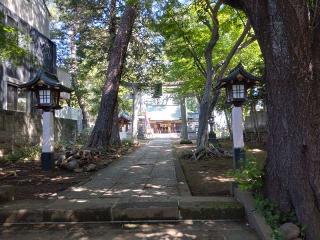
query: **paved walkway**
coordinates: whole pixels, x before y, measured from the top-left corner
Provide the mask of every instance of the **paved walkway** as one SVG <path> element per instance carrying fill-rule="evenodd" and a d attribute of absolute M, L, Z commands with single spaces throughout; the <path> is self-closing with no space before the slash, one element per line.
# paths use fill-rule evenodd
<path fill-rule="evenodd" d="M 0 227 L 0 239 L 28 240 L 41 239 L 108 239 L 112 240 L 165 239 L 175 239 L 254 240 L 258 239 L 253 231 L 244 223 L 237 220 L 243 220 L 244 214 L 242 205 L 236 202 L 233 198 L 211 197 L 192 197 L 186 189 L 186 184 L 181 177 L 181 170 L 173 157 L 172 148 L 172 140 L 166 139 L 150 140 L 150 142 L 133 153 L 101 170 L 89 181 L 77 187 L 73 187 L 59 194 L 57 199 L 38 201 L 21 201 L 13 202 L 0 206 L 0 221 L 9 227 Z M 114 224 L 119 221 L 133 221 L 136 220 L 148 223 L 150 219 L 155 224 Z M 44 222 L 56 223 L 51 225 L 14 225 L 14 223 L 42 223 Z M 220 219 L 228 221 L 193 221 L 189 220 L 180 222 L 183 219 Z M 91 224 L 82 224 L 78 222 L 91 222 Z M 171 224 L 161 222 L 171 220 Z M 66 222 L 74 222 L 71 224 L 63 224 Z"/>
<path fill-rule="evenodd" d="M 68 199 L 73 198 L 81 199 L 100 198 L 123 198 L 134 197 L 141 198 L 162 197 L 179 196 L 180 195 L 176 174 L 174 159 L 172 152 L 172 140 L 168 139 L 158 139 L 156 140 L 152 140 L 147 144 L 131 154 L 118 161 L 114 162 L 106 168 L 100 171 L 87 183 L 77 187 L 73 187 L 59 195 L 59 198 L 64 198 Z"/>
<path fill-rule="evenodd" d="M 258 240 L 254 233 L 245 225 L 243 223 L 233 222 L 228 222 L 206 221 L 200 222 L 186 221 L 175 224 L 171 223 L 151 224 L 71 224 L 23 226 L 15 226 L 7 228 L 0 227 L 0 239 L 11 240 L 69 240 L 189 240 L 193 240 L 197 239 L 202 240 Z"/>

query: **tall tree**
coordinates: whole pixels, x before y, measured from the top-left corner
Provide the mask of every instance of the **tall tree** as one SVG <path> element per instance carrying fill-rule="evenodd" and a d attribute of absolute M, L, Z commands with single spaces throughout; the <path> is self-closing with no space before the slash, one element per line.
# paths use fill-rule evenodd
<path fill-rule="evenodd" d="M 78 74 L 78 66 L 77 45 L 77 39 L 78 29 L 79 27 L 77 22 L 72 22 L 69 27 L 68 36 L 69 36 L 70 56 L 70 69 L 72 84 L 78 104 L 81 110 L 82 114 L 83 122 L 82 120 L 83 125 L 83 129 L 88 127 L 88 119 L 89 115 L 87 109 L 85 101 L 81 92 L 81 89 L 79 85 Z"/>
<path fill-rule="evenodd" d="M 103 25 L 105 16 L 109 16 L 109 14 L 104 14 L 108 5 L 104 0 L 90 1 L 81 0 L 77 1 L 71 0 L 54 0 L 55 4 L 52 10 L 55 10 L 56 24 L 52 29 L 53 37 L 56 41 L 60 50 L 62 49 L 63 53 L 58 52 L 59 59 L 58 64 L 70 69 L 72 84 L 76 99 L 77 104 L 80 108 L 83 116 L 83 126 L 88 127 L 89 111 L 88 103 L 85 99 L 85 93 L 87 89 L 83 86 L 81 76 L 82 78 L 83 72 L 81 54 L 83 54 L 85 46 L 87 45 L 89 41 L 93 39 L 92 29 L 96 29 L 95 25 L 97 21 L 101 25 Z M 87 32 L 92 32 L 89 38 Z M 64 39 L 68 39 L 67 44 Z"/>
<path fill-rule="evenodd" d="M 171 42 L 173 47 L 168 49 L 167 54 L 170 56 L 174 55 L 172 67 L 179 66 L 178 70 L 172 68 L 173 72 L 178 71 L 177 77 L 184 79 L 192 79 L 192 84 L 188 81 L 184 81 L 184 88 L 192 86 L 192 92 L 196 92 L 200 101 L 200 108 L 199 125 L 197 141 L 197 150 L 195 154 L 196 159 L 200 158 L 209 151 L 207 133 L 208 119 L 216 105 L 220 92 L 214 90 L 215 82 L 223 77 L 234 57 L 244 48 L 252 43 L 252 36 L 247 36 L 250 32 L 250 24 L 242 21 L 240 14 L 222 4 L 220 0 L 211 2 L 204 0 L 199 0 L 189 5 L 187 4 L 176 3 L 168 6 L 167 13 L 160 24 L 161 29 L 170 44 Z M 185 73 L 182 72 L 187 72 L 189 76 L 184 77 Z M 236 29 L 233 29 L 233 25 L 237 25 Z M 177 49 L 177 45 L 183 47 Z M 193 68 L 193 72 L 189 71 Z"/>
<path fill-rule="evenodd" d="M 106 81 L 103 90 L 100 107 L 97 119 L 93 130 L 90 137 L 88 144 L 89 147 L 108 147 L 110 144 L 110 140 L 112 129 L 112 123 L 117 100 L 120 82 L 129 42 L 134 24 L 136 18 L 138 13 L 138 2 L 134 1 L 132 2 L 128 2 L 122 15 L 119 26 L 110 55 L 110 59 L 108 65 L 106 76 Z"/>
<path fill-rule="evenodd" d="M 228 3 L 235 7 L 243 9 L 247 14 L 252 24 L 263 53 L 266 65 L 265 71 L 268 119 L 268 156 L 266 168 L 265 187 L 266 196 L 279 205 L 280 209 L 286 212 L 293 209 L 302 225 L 306 227 L 306 240 L 319 240 L 320 232 L 320 151 L 319 143 L 320 137 L 320 83 L 320 1 L 294 0 L 283 1 L 269 0 L 229 0 Z"/>
<path fill-rule="evenodd" d="M 189 140 L 188 133 L 187 116 L 186 99 L 183 95 L 181 98 L 180 96 L 180 102 L 181 118 L 182 126 L 181 133 L 181 137 L 182 141 L 180 142 L 188 142 Z"/>

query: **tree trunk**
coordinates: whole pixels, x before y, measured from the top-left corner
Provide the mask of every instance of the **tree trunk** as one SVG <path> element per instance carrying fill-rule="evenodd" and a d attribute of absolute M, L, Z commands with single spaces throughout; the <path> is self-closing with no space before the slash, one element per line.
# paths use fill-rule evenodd
<path fill-rule="evenodd" d="M 68 33 L 69 37 L 70 54 L 71 62 L 70 70 L 71 76 L 72 86 L 74 90 L 77 101 L 82 113 L 83 118 L 82 122 L 83 128 L 87 128 L 88 126 L 88 117 L 89 115 L 86 108 L 85 102 L 82 96 L 79 85 L 77 77 L 78 73 L 78 68 L 77 51 L 76 36 L 78 32 L 78 30 L 77 23 L 75 23 L 71 25 Z"/>
<path fill-rule="evenodd" d="M 219 39 L 219 23 L 217 17 L 218 9 L 215 16 L 212 15 L 212 20 L 214 25 L 211 30 L 211 35 L 210 40 L 207 45 L 205 50 L 206 70 L 206 83 L 203 96 L 200 105 L 199 121 L 199 125 L 197 139 L 197 151 L 207 148 L 208 135 L 207 137 L 208 127 L 208 120 L 210 112 L 209 107 L 210 109 L 211 99 L 212 99 L 211 92 L 214 72 L 212 64 L 212 52 L 214 47 Z"/>
<path fill-rule="evenodd" d="M 121 77 L 127 50 L 133 27 L 138 11 L 137 6 L 133 5 L 127 5 L 121 18 L 120 24 L 115 39 L 111 52 L 106 77 L 106 81 L 103 90 L 100 107 L 97 119 L 93 130 L 90 137 L 88 144 L 89 147 L 108 147 L 110 143 L 110 139 L 112 130 L 112 125 L 114 112 L 116 105 L 118 95 L 119 85 Z"/>
<path fill-rule="evenodd" d="M 232 133 L 231 122 L 231 118 L 230 114 L 227 110 L 227 109 L 222 110 L 224 111 L 225 116 L 228 130 L 230 139 L 232 140 Z"/>
<path fill-rule="evenodd" d="M 110 61 L 111 53 L 112 48 L 115 40 L 117 27 L 116 14 L 116 0 L 111 0 L 110 4 L 109 19 L 108 30 L 110 39 L 110 43 L 108 51 L 107 60 Z M 119 112 L 118 103 L 118 99 L 117 102 L 115 109 L 113 118 L 113 122 L 111 138 L 111 145 L 115 146 L 117 147 L 121 145 L 121 141 L 119 131 L 119 122 L 118 118 Z"/>
<path fill-rule="evenodd" d="M 319 144 L 320 136 L 320 106 L 319 51 L 319 25 L 310 23 L 308 11 L 307 1 L 295 0 L 284 1 L 268 0 L 239 0 L 229 2 L 237 4 L 237 7 L 242 7 L 248 15 L 256 33 L 266 64 L 266 81 L 268 124 L 268 140 L 267 144 L 268 154 L 265 181 L 265 192 L 267 197 L 279 205 L 282 211 L 288 211 L 294 209 L 300 223 L 306 227 L 306 240 L 319 240 L 320 232 L 320 148 Z M 311 31 L 312 26 L 314 31 Z"/>
<path fill-rule="evenodd" d="M 181 138 L 184 142 L 185 141 L 189 140 L 188 136 L 188 132 L 187 117 L 186 100 L 186 98 L 185 97 L 181 97 L 180 101 L 181 115 L 182 125 L 181 134 Z"/>
<path fill-rule="evenodd" d="M 208 139 L 207 135 L 208 119 L 214 110 L 217 102 L 220 95 L 220 90 L 212 89 L 212 79 L 214 72 L 212 69 L 212 53 L 213 47 L 210 52 L 211 47 L 215 45 L 219 37 L 218 33 L 214 33 L 214 28 L 212 31 L 212 38 L 207 47 L 206 51 L 206 55 L 207 69 L 211 69 L 206 71 L 207 77 L 207 82 L 205 88 L 205 93 L 201 102 L 200 107 L 199 124 L 199 128 L 197 142 L 197 150 L 201 150 L 207 146 L 207 139 Z M 230 62 L 237 51 L 238 51 L 239 47 L 247 35 L 251 27 L 251 26 L 248 20 L 243 31 L 228 54 L 219 72 L 215 74 L 214 80 L 217 81 L 221 79 L 225 73 Z M 216 18 L 217 29 L 219 29 L 219 23 Z M 210 87 L 209 91 L 207 88 Z"/>
<path fill-rule="evenodd" d="M 121 142 L 119 130 L 120 129 L 119 124 L 118 114 L 119 114 L 118 106 L 118 102 L 117 102 L 114 113 L 113 118 L 112 132 L 111 137 L 111 145 L 117 147 L 121 145 Z"/>
<path fill-rule="evenodd" d="M 109 18 L 108 31 L 110 40 L 109 41 L 110 43 L 108 51 L 108 61 L 110 61 L 111 53 L 112 48 L 115 40 L 117 27 L 116 14 L 117 14 L 116 1 L 118 0 L 111 0 L 110 5 Z"/>

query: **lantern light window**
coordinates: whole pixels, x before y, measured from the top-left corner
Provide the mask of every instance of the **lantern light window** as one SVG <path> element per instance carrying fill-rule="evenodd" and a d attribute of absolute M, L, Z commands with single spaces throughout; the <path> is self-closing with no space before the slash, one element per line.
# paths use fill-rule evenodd
<path fill-rule="evenodd" d="M 237 85 L 232 85 L 233 100 L 234 99 L 244 99 L 245 97 L 245 88 L 243 84 L 235 84 Z"/>
<path fill-rule="evenodd" d="M 50 90 L 39 90 L 39 100 L 40 104 L 50 104 L 51 102 L 51 95 Z"/>

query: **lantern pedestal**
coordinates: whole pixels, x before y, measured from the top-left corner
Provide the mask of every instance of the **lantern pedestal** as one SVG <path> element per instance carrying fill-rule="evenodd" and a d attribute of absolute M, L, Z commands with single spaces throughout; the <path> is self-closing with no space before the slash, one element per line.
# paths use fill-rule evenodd
<path fill-rule="evenodd" d="M 233 133 L 232 131 L 233 137 L 233 161 L 234 169 L 238 169 L 245 164 L 245 153 L 244 149 L 243 128 L 242 107 L 234 106 L 233 105 L 232 112 L 232 127 Z"/>
<path fill-rule="evenodd" d="M 41 158 L 42 170 L 47 171 L 53 170 L 54 166 L 54 112 L 52 111 L 44 111 L 42 115 L 43 134 L 42 137 L 42 151 Z"/>

